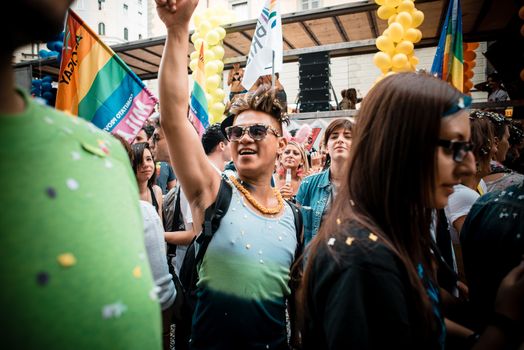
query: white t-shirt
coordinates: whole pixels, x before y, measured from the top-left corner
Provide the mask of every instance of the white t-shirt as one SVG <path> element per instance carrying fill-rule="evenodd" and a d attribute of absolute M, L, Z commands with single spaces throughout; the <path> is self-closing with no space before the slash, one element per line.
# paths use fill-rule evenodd
<path fill-rule="evenodd" d="M 450 232 L 452 240 L 457 243 L 459 242 L 459 233 L 454 229 L 453 223 L 459 218 L 468 214 L 472 206 L 475 202 L 480 196 L 478 193 L 470 188 L 463 185 L 455 185 L 454 188 L 454 192 L 450 195 L 448 200 L 448 204 L 445 208 L 445 213 L 449 223 L 450 227 Z"/>

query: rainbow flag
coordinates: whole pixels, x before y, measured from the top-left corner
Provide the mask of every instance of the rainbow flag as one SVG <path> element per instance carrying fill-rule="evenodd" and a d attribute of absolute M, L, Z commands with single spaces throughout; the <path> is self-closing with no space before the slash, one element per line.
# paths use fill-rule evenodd
<path fill-rule="evenodd" d="M 439 42 L 431 70 L 432 74 L 437 74 L 440 79 L 450 82 L 456 88 L 462 92 L 463 90 L 463 47 L 462 24 L 462 16 L 460 0 L 451 0 L 448 7 L 447 13 L 440 37 Z"/>
<path fill-rule="evenodd" d="M 190 101 L 190 109 L 189 118 L 195 128 L 201 137 L 205 130 L 209 125 L 208 108 L 205 90 L 205 83 L 204 60 L 204 45 L 202 45 L 200 49 L 198 63 L 196 71 L 196 74 Z"/>
<path fill-rule="evenodd" d="M 81 117 L 91 122 L 101 129 L 122 136 L 128 141 L 132 141 L 146 120 L 154 110 L 157 100 L 133 71 L 106 45 L 100 39 L 92 29 L 87 26 L 77 14 L 69 10 L 66 26 L 56 101 L 56 108 Z"/>

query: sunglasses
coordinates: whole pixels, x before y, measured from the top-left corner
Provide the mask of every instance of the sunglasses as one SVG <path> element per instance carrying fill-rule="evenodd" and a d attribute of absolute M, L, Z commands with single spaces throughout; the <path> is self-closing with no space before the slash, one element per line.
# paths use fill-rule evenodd
<path fill-rule="evenodd" d="M 474 146 L 471 142 L 459 141 L 454 141 L 444 140 L 440 139 L 437 144 L 442 147 L 448 151 L 452 153 L 454 161 L 459 163 L 463 161 L 467 155 L 468 152 L 472 151 Z"/>
<path fill-rule="evenodd" d="M 255 141 L 259 141 L 265 138 L 269 132 L 273 133 L 275 136 L 279 137 L 281 136 L 278 131 L 274 128 L 268 125 L 262 124 L 252 124 L 254 125 L 242 126 L 230 126 L 225 129 L 228 140 L 234 142 L 238 141 L 244 136 L 247 131 L 249 137 Z"/>

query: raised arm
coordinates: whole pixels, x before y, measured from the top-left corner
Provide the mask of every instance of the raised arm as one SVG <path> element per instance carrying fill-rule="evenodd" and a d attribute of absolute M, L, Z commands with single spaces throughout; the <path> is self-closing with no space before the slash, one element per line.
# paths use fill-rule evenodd
<path fill-rule="evenodd" d="M 184 189 L 192 210 L 202 211 L 214 202 L 220 183 L 220 178 L 208 161 L 198 136 L 187 117 L 189 101 L 187 62 L 189 28 L 189 22 L 194 10 L 198 4 L 198 0 L 156 0 L 158 15 L 166 26 L 167 36 L 159 72 L 159 88 L 160 92 L 161 124 L 167 140 L 171 160 L 179 181 Z M 198 218 L 200 213 L 195 213 Z"/>

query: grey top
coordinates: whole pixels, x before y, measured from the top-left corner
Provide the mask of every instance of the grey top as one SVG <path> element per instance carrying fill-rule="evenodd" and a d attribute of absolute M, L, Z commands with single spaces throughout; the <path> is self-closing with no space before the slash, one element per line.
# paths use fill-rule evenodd
<path fill-rule="evenodd" d="M 144 226 L 144 236 L 146 251 L 155 285 L 157 286 L 157 294 L 162 310 L 165 310 L 173 304 L 176 296 L 176 290 L 172 279 L 172 275 L 169 273 L 166 256 L 166 248 L 164 238 L 164 231 L 159 217 L 154 207 L 149 203 L 141 200 L 140 203 Z"/>

